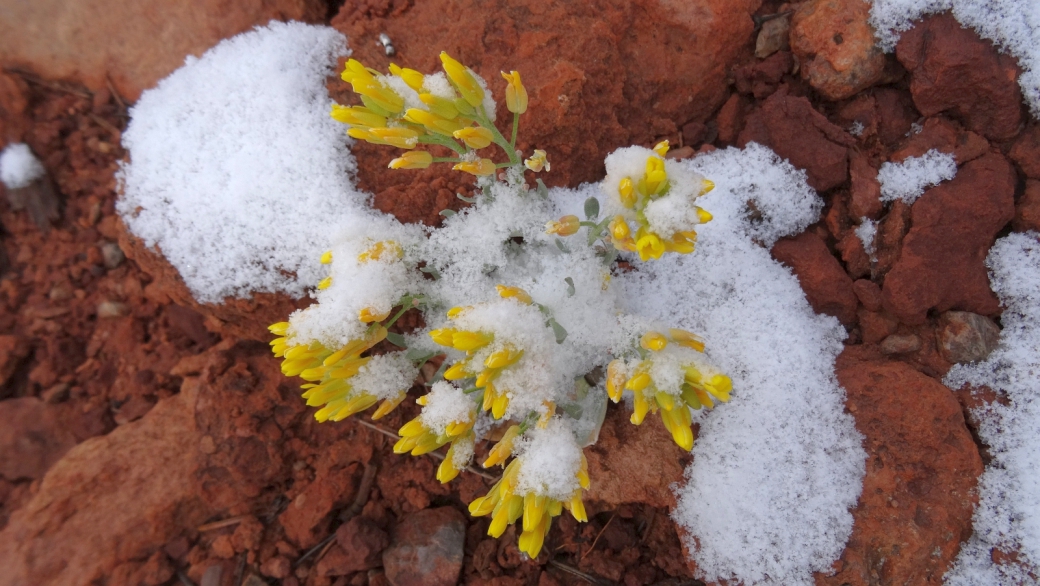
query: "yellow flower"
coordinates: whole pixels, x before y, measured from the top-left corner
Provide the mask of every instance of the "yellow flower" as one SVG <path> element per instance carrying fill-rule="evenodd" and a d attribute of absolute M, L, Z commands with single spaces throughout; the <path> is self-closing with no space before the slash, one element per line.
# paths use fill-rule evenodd
<path fill-rule="evenodd" d="M 475 410 L 470 412 L 466 418 L 449 423 L 444 429 L 431 429 L 423 421 L 421 415 L 413 419 L 400 428 L 398 433 L 400 438 L 393 448 L 395 453 L 401 454 L 409 451 L 414 456 L 425 454 L 433 451 L 447 443 L 467 439 L 471 436 L 476 414 Z"/>
<path fill-rule="evenodd" d="M 350 107 L 345 107 L 335 104 L 332 107 L 331 117 L 336 120 L 343 123 L 361 127 L 385 127 L 388 119 L 362 106 Z"/>
<path fill-rule="evenodd" d="M 445 119 L 452 120 L 458 117 L 459 111 L 455 103 L 455 101 L 428 93 L 423 93 L 418 96 L 422 102 L 428 106 L 431 112 Z"/>
<path fill-rule="evenodd" d="M 390 310 L 378 313 L 372 308 L 364 308 L 359 311 L 359 320 L 364 323 L 380 322 L 390 316 Z"/>
<path fill-rule="evenodd" d="M 436 475 L 437 480 L 444 484 L 448 483 L 458 475 L 460 471 L 456 466 L 454 461 L 457 442 L 453 440 L 446 454 L 444 459 L 439 466 Z M 470 435 L 461 439 L 466 440 L 471 438 L 473 434 L 468 434 Z"/>
<path fill-rule="evenodd" d="M 667 187 L 667 177 L 663 159 L 653 156 L 648 158 L 646 165 L 646 170 L 643 178 L 639 181 L 637 186 L 641 194 L 645 196 L 650 196 L 663 194 Z"/>
<path fill-rule="evenodd" d="M 628 177 L 624 177 L 619 183 L 619 193 L 622 204 L 629 209 L 634 209 L 636 205 L 637 201 L 632 180 Z"/>
<path fill-rule="evenodd" d="M 641 227 L 637 233 L 636 242 L 636 251 L 644 262 L 652 258 L 657 260 L 665 253 L 665 246 L 658 235 Z"/>
<path fill-rule="evenodd" d="M 386 259 L 391 261 L 398 260 L 403 257 L 403 249 L 396 241 L 388 240 L 376 242 L 368 248 L 359 254 L 357 259 L 360 264 L 364 264 L 373 261 L 380 261 Z"/>
<path fill-rule="evenodd" d="M 485 92 L 470 69 L 451 57 L 445 52 L 441 51 L 440 56 L 444 70 L 455 86 L 465 101 L 474 108 L 478 107 L 482 104 Z"/>
<path fill-rule="evenodd" d="M 332 260 L 332 250 L 324 252 L 320 259 L 321 264 L 331 264 Z"/>
<path fill-rule="evenodd" d="M 512 453 L 513 446 L 516 438 L 520 433 L 520 426 L 516 425 L 512 425 L 507 430 L 503 436 L 490 451 L 488 457 L 483 464 L 483 468 L 488 468 L 498 464 L 504 463 Z"/>
<path fill-rule="evenodd" d="M 568 215 L 560 218 L 560 221 L 551 221 L 546 224 L 546 234 L 555 234 L 566 237 L 575 234 L 580 228 L 580 219 L 575 215 Z"/>
<path fill-rule="evenodd" d="M 453 170 L 463 171 L 478 176 L 484 176 L 493 175 L 496 168 L 495 164 L 491 159 L 483 158 L 476 161 L 465 161 L 454 165 Z"/>
<path fill-rule="evenodd" d="M 461 140 L 471 149 L 481 149 L 490 145 L 493 139 L 491 131 L 482 127 L 467 127 L 455 131 L 453 134 L 454 138 Z"/>
<path fill-rule="evenodd" d="M 392 62 L 389 66 L 390 73 L 402 79 L 409 87 L 417 92 L 422 90 L 424 82 L 424 78 L 423 74 L 416 70 L 400 67 Z"/>
<path fill-rule="evenodd" d="M 394 114 L 402 111 L 404 104 L 404 99 L 391 89 L 384 86 L 371 72 L 355 59 L 349 59 L 341 76 L 343 80 L 351 83 L 354 92 L 362 96 L 362 100 L 369 109 L 374 110 L 378 113 L 380 109 L 387 114 Z"/>
<path fill-rule="evenodd" d="M 699 337 L 692 333 L 682 329 L 670 328 L 669 331 L 669 335 L 674 343 L 693 349 L 699 352 L 704 352 L 705 346 L 704 342 Z"/>
<path fill-rule="evenodd" d="M 501 72 L 502 77 L 508 82 L 506 89 L 506 101 L 508 110 L 516 114 L 522 114 L 527 111 L 528 101 L 528 96 L 526 88 L 522 84 L 519 72 L 515 70 L 510 73 Z"/>
<path fill-rule="evenodd" d="M 405 120 L 421 125 L 427 130 L 445 136 L 451 137 L 455 131 L 462 129 L 463 125 L 460 121 L 447 119 L 427 111 L 415 108 L 410 108 L 405 113 Z"/>
<path fill-rule="evenodd" d="M 547 173 L 551 170 L 551 166 L 547 159 L 547 155 L 546 151 L 539 149 L 535 149 L 533 155 L 524 161 L 524 165 L 530 170 L 538 173 L 544 169 Z"/>
<path fill-rule="evenodd" d="M 526 305 L 530 305 L 534 302 L 531 297 L 524 289 L 517 287 L 507 286 L 499 284 L 500 285 L 496 285 L 496 290 L 502 299 L 514 298 L 522 303 Z M 455 317 L 450 314 L 449 312 L 449 317 Z"/>
<path fill-rule="evenodd" d="M 640 346 L 646 350 L 659 351 L 663 350 L 667 345 L 668 342 L 664 335 L 658 332 L 651 331 L 643 335 L 640 341 Z"/>
<path fill-rule="evenodd" d="M 664 157 L 667 153 L 669 151 L 670 145 L 668 140 L 663 140 L 654 146 L 652 150 L 661 157 Z"/>
<path fill-rule="evenodd" d="M 418 143 L 419 132 L 411 128 L 396 127 L 390 128 L 369 128 L 369 133 L 385 143 L 403 149 L 412 149 L 416 147 Z M 352 131 L 357 129 L 351 128 L 348 134 Z"/>
<path fill-rule="evenodd" d="M 409 151 L 394 159 L 389 163 L 388 167 L 392 169 L 423 169 L 427 168 L 432 164 L 433 160 L 432 154 L 426 151 Z"/>

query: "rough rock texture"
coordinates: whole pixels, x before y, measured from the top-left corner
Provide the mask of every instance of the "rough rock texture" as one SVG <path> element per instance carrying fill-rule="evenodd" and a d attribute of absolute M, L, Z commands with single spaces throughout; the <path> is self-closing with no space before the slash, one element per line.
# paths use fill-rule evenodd
<path fill-rule="evenodd" d="M 734 72 L 735 84 L 738 91 L 745 94 L 749 94 L 759 99 L 767 97 L 777 90 L 785 75 L 790 74 L 794 66 L 794 59 L 790 51 L 780 51 L 761 61 L 753 62 L 739 68 Z"/>
<path fill-rule="evenodd" d="M 935 149 L 941 152 L 953 155 L 957 164 L 962 165 L 987 153 L 991 149 L 987 140 L 978 134 L 963 129 L 940 115 L 926 119 L 920 132 L 913 133 L 904 139 L 896 150 L 890 156 L 891 162 L 900 162 L 909 157 L 920 157 L 930 150 Z"/>
<path fill-rule="evenodd" d="M 738 139 L 738 145 L 742 147 L 753 141 L 770 147 L 782 157 L 787 159 L 796 167 L 806 170 L 809 185 L 822 192 L 846 182 L 848 175 L 848 148 L 854 144 L 853 138 L 814 109 L 808 99 L 789 95 L 785 88 L 781 88 L 749 115 Z"/>
<path fill-rule="evenodd" d="M 817 585 L 938 584 L 972 529 L 971 517 L 978 497 L 973 493 L 983 464 L 964 421 L 958 401 L 944 385 L 902 363 L 885 361 L 865 348 L 850 348 L 840 355 L 835 366 L 838 379 L 847 392 L 847 406 L 864 438 L 868 457 L 863 491 L 854 513 L 853 533 L 832 575 L 816 575 Z"/>
<path fill-rule="evenodd" d="M 887 337 L 879 343 L 879 349 L 882 354 L 889 355 L 907 354 L 918 351 L 921 347 L 921 340 L 917 335 L 911 334 L 895 334 Z"/>
<path fill-rule="evenodd" d="M 445 50 L 486 78 L 496 99 L 503 104 L 505 85 L 498 71 L 520 70 L 530 97 L 530 107 L 523 119 L 518 146 L 528 152 L 535 147 L 547 150 L 553 171 L 543 177 L 549 185 L 570 185 L 602 179 L 604 155 L 621 146 L 651 143 L 659 138 L 678 137 L 678 128 L 690 120 L 705 121 L 727 96 L 725 78 L 738 57 L 750 53 L 754 39 L 752 15 L 762 0 L 704 0 L 693 3 L 670 0 L 626 0 L 610 3 L 533 3 L 499 0 L 488 2 L 464 0 L 451 3 L 429 2 L 404 3 L 382 9 L 348 2 L 331 23 L 350 37 L 355 59 L 383 71 L 390 61 L 376 41 L 382 31 L 390 36 L 398 53 L 391 59 L 399 65 L 425 71 L 440 70 L 439 51 Z M 387 148 L 372 149 L 373 160 L 359 153 L 359 166 L 363 180 L 367 169 L 383 171 L 391 155 Z M 504 107 L 499 109 L 499 126 L 505 128 L 511 117 Z M 400 185 L 412 182 L 401 177 Z"/>
<path fill-rule="evenodd" d="M 780 16 L 768 20 L 763 23 L 756 39 L 755 54 L 757 58 L 763 59 L 780 50 L 788 50 L 790 43 L 790 30 L 791 20 L 789 14 L 780 13 Z"/>
<path fill-rule="evenodd" d="M 825 97 L 831 100 L 845 99 L 875 84 L 884 77 L 886 60 L 884 54 L 876 45 L 873 28 L 868 23 L 870 3 L 864 0 L 810 0 L 799 7 L 792 17 L 791 48 L 800 61 L 802 76 Z"/>
<path fill-rule="evenodd" d="M 101 577 L 122 561 L 149 555 L 149 550 L 171 538 L 182 526 L 198 524 L 210 513 L 198 498 L 193 481 L 197 465 L 195 407 L 197 392 L 189 386 L 181 394 L 162 401 L 139 421 L 121 427 L 106 436 L 91 439 L 76 446 L 47 473 L 32 499 L 14 514 L 0 537 L 0 567 L 6 568 L 2 583 L 12 586 L 28 586 L 36 584 L 87 584 Z"/>
<path fill-rule="evenodd" d="M 68 429 L 62 426 L 53 408 L 33 396 L 0 401 L 0 476 L 12 481 L 25 478 L 38 479 L 71 448 L 76 445 L 76 438 Z"/>
<path fill-rule="evenodd" d="M 999 301 L 990 289 L 984 259 L 998 232 L 1012 219 L 1014 212 L 1015 173 L 1010 164 L 999 154 L 990 154 L 964 165 L 953 180 L 929 190 L 916 201 L 912 208 L 912 227 L 904 239 L 900 257 L 886 277 L 883 290 L 883 301 L 886 308 L 906 324 L 923 324 L 928 309 L 946 310 L 958 309 L 991 316 L 999 311 Z"/>
<path fill-rule="evenodd" d="M 1040 125 L 1034 124 L 1018 136 L 1009 153 L 1011 158 L 1022 170 L 1027 177 L 1034 179 L 1040 179 Z"/>
<path fill-rule="evenodd" d="M 967 363 L 985 360 L 998 345 L 1000 337 L 1000 328 L 990 318 L 970 312 L 956 311 L 949 311 L 940 316 L 937 336 L 939 352 L 946 361 L 953 363 Z"/>
<path fill-rule="evenodd" d="M 425 509 L 403 519 L 394 529 L 390 546 L 383 552 L 383 563 L 387 579 L 395 586 L 449 586 L 457 583 L 463 560 L 466 524 L 463 515 L 450 506 L 431 509 Z"/>
<path fill-rule="evenodd" d="M 250 299 L 227 298 L 222 304 L 197 303 L 177 270 L 156 250 L 148 248 L 141 240 L 128 232 L 123 222 L 119 221 L 115 227 L 121 248 L 142 270 L 151 275 L 154 280 L 152 294 L 167 302 L 171 301 L 185 307 L 191 307 L 207 317 L 207 327 L 222 334 L 235 338 L 264 341 L 273 339 L 267 326 L 285 320 L 294 310 L 310 305 L 310 298 L 294 299 L 282 293 L 257 293 Z"/>
<path fill-rule="evenodd" d="M 187 55 L 199 55 L 221 40 L 274 19 L 318 22 L 325 16 L 326 4 L 319 0 L 237 0 L 233 2 L 198 0 L 187 2 L 138 2 L 134 0 L 35 0 L 31 2 L 6 3 L 0 25 L 0 65 L 25 67 L 44 77 L 74 79 L 93 89 L 105 89 L 109 78 L 120 94 L 132 101 L 182 64 Z"/>
<path fill-rule="evenodd" d="M 811 232 L 805 232 L 797 236 L 779 240 L 772 249 L 772 254 L 775 259 L 791 268 L 798 279 L 810 304 L 815 311 L 837 317 L 844 325 L 852 325 L 856 320 L 857 297 L 853 291 L 852 279 L 847 275 L 836 258 L 831 254 L 823 240 Z"/>
<path fill-rule="evenodd" d="M 318 574 L 325 576 L 340 576 L 373 569 L 382 565 L 382 552 L 390 543 L 390 537 L 372 521 L 363 517 L 355 517 L 337 529 L 335 545 L 323 556 L 318 565 Z"/>
<path fill-rule="evenodd" d="M 880 215 L 883 208 L 880 199 L 880 183 L 877 178 L 878 169 L 872 166 L 867 156 L 855 150 L 850 157 L 850 165 L 851 185 L 848 212 L 854 217 L 861 218 L 865 217 L 875 221 Z"/>
<path fill-rule="evenodd" d="M 743 128 L 745 120 L 746 111 L 748 107 L 747 100 L 735 92 L 726 101 L 719 110 L 716 116 L 719 142 L 728 146 L 736 143 L 740 132 Z"/>
<path fill-rule="evenodd" d="M 1027 231 L 1029 230 L 1040 231 L 1040 181 L 1031 179 L 1026 182 L 1025 191 L 1016 206 L 1014 221 L 1014 226 L 1017 231 Z"/>
<path fill-rule="evenodd" d="M 872 281 L 865 279 L 859 279 L 853 282 L 853 290 L 862 305 L 869 311 L 879 311 L 882 305 L 881 298 L 881 291 L 877 284 Z"/>
<path fill-rule="evenodd" d="M 0 336 L 0 385 L 6 384 L 18 367 L 28 355 L 32 349 L 28 341 L 16 335 L 6 334 Z"/>
<path fill-rule="evenodd" d="M 896 48 L 897 57 L 910 73 L 910 89 L 917 109 L 927 117 L 945 111 L 963 121 L 968 128 L 991 139 L 1000 140 L 1009 139 L 1017 133 L 1022 120 L 1022 95 L 1016 80 L 1020 70 L 1014 58 L 999 52 L 990 42 L 980 39 L 974 31 L 962 27 L 949 13 L 926 18 L 901 36 Z"/>
<path fill-rule="evenodd" d="M 880 342 L 889 336 L 897 332 L 899 321 L 884 311 L 872 311 L 861 307 L 857 314 L 859 322 L 861 334 L 861 341 L 865 344 L 875 344 Z"/>

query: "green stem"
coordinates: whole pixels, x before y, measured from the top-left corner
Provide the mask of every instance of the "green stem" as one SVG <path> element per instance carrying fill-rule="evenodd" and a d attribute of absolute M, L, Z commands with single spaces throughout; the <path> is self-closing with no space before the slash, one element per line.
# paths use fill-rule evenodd
<path fill-rule="evenodd" d="M 467 150 L 452 139 L 435 134 L 428 134 L 418 137 L 418 142 L 425 144 L 433 144 L 448 147 L 460 155 L 466 154 Z"/>
<path fill-rule="evenodd" d="M 510 163 L 508 166 L 519 164 L 519 159 L 515 153 L 515 149 L 506 141 L 504 137 L 494 124 L 489 119 L 482 105 L 477 113 L 478 123 L 493 133 L 493 142 L 499 146 L 508 156 Z"/>
<path fill-rule="evenodd" d="M 458 163 L 462 161 L 461 159 L 457 158 L 440 158 L 434 157 L 433 160 L 434 163 L 442 163 L 446 162 L 451 163 Z"/>
<path fill-rule="evenodd" d="M 520 115 L 518 113 L 514 113 L 512 129 L 512 135 L 510 143 L 511 147 L 515 152 L 516 139 L 517 139 L 519 119 Z"/>

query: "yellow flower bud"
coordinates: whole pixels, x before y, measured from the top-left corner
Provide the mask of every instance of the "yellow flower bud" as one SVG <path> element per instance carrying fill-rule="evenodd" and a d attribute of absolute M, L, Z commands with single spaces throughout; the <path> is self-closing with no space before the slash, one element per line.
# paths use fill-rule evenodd
<path fill-rule="evenodd" d="M 578 216 L 574 215 L 562 216 L 559 221 L 551 221 L 546 224 L 546 234 L 557 234 L 565 237 L 575 234 L 580 228 L 580 220 Z"/>
<path fill-rule="evenodd" d="M 703 352 L 705 348 L 705 344 L 699 337 L 692 333 L 685 330 L 674 328 L 669 329 L 669 334 L 673 341 L 678 344 L 695 350 L 699 352 Z"/>
<path fill-rule="evenodd" d="M 507 458 L 511 455 L 515 439 L 520 434 L 520 427 L 517 425 L 512 425 L 507 430 L 503 436 L 490 451 L 487 460 L 482 464 L 484 468 L 488 468 L 497 464 L 504 463 Z"/>
<path fill-rule="evenodd" d="M 628 238 L 631 233 L 628 225 L 623 216 L 619 215 L 616 215 L 609 224 L 609 229 L 612 237 L 618 240 L 624 240 Z"/>
<path fill-rule="evenodd" d="M 317 289 L 322 290 L 329 288 L 332 283 L 331 277 L 325 277 L 318 282 Z"/>
<path fill-rule="evenodd" d="M 416 151 L 405 152 L 399 157 L 394 159 L 389 163 L 388 167 L 392 169 L 424 169 L 429 167 L 433 161 L 433 157 L 428 151 Z"/>
<path fill-rule="evenodd" d="M 483 127 L 467 127 L 455 131 L 453 134 L 454 138 L 461 140 L 471 149 L 481 149 L 490 145 L 493 139 L 493 135 L 490 130 Z"/>
<path fill-rule="evenodd" d="M 708 211 L 698 207 L 697 210 L 698 217 L 701 223 L 706 223 L 712 220 L 713 216 Z"/>
<path fill-rule="evenodd" d="M 330 250 L 323 253 L 320 259 L 321 264 L 331 264 L 332 260 L 332 251 Z"/>
<path fill-rule="evenodd" d="M 372 261 L 382 260 L 384 256 L 391 260 L 395 260 L 400 259 L 403 255 L 403 251 L 400 245 L 394 241 L 381 241 L 377 242 L 358 255 L 358 263 L 363 264 Z"/>
<path fill-rule="evenodd" d="M 363 127 L 385 127 L 387 118 L 373 112 L 367 108 L 359 106 L 353 107 L 344 107 L 337 104 L 333 104 L 331 114 L 332 118 L 342 123 Z"/>
<path fill-rule="evenodd" d="M 391 74 L 395 75 L 405 81 L 408 86 L 417 92 L 421 91 L 424 82 L 424 78 L 423 74 L 415 70 L 406 68 L 402 68 L 393 63 L 389 64 L 389 70 Z"/>
<path fill-rule="evenodd" d="M 651 331 L 643 335 L 640 341 L 640 346 L 646 350 L 659 351 L 663 350 L 667 345 L 667 340 L 664 335 L 658 332 Z"/>
<path fill-rule="evenodd" d="M 495 286 L 498 293 L 503 299 L 514 298 L 526 305 L 529 305 L 533 303 L 531 296 L 524 290 L 518 287 L 507 286 L 499 284 Z"/>
<path fill-rule="evenodd" d="M 548 173 L 551 169 L 551 166 L 547 159 L 547 155 L 546 151 L 539 149 L 535 149 L 533 155 L 524 161 L 525 167 L 532 171 L 537 172 L 544 170 Z"/>
<path fill-rule="evenodd" d="M 359 94 L 368 99 L 375 105 L 390 113 L 398 113 L 402 111 L 404 106 L 404 99 L 391 89 L 384 86 L 380 81 L 369 75 L 368 77 L 358 76 L 354 76 L 350 82 L 355 93 Z M 370 102 L 363 100 L 369 106 Z"/>
<path fill-rule="evenodd" d="M 518 114 L 522 114 L 527 111 L 528 101 L 528 96 L 526 88 L 522 84 L 519 72 L 514 70 L 510 73 L 501 72 L 502 77 L 508 82 L 506 89 L 506 97 L 507 109 L 511 112 Z"/>
<path fill-rule="evenodd" d="M 456 87 L 461 95 L 472 107 L 477 108 L 482 104 L 484 97 L 484 91 L 470 69 L 451 57 L 445 52 L 441 51 L 440 56 L 444 70 Z"/>
<path fill-rule="evenodd" d="M 654 195 L 663 192 L 666 185 L 667 175 L 665 171 L 664 160 L 657 157 L 651 157 L 647 159 L 645 176 L 641 182 L 643 189 L 645 195 Z"/>
<path fill-rule="evenodd" d="M 359 316 L 359 320 L 363 323 L 379 322 L 389 317 L 390 311 L 378 313 L 371 307 L 360 309 Z"/>
<path fill-rule="evenodd" d="M 496 167 L 493 161 L 489 159 L 484 158 L 476 161 L 466 161 L 454 165 L 453 170 L 463 171 L 478 176 L 484 176 L 493 175 Z"/>
<path fill-rule="evenodd" d="M 642 234 L 636 240 L 636 251 L 644 262 L 652 258 L 657 259 L 661 258 L 665 251 L 664 243 L 661 240 L 655 233 L 645 231 L 641 229 Z"/>
<path fill-rule="evenodd" d="M 395 127 L 391 128 L 372 128 L 367 131 L 378 139 L 383 141 L 387 144 L 404 149 L 411 149 L 417 146 L 420 133 L 414 129 L 401 127 Z"/>
<path fill-rule="evenodd" d="M 663 140 L 654 146 L 652 150 L 657 154 L 662 157 L 666 155 L 670 147 L 669 140 Z"/>
<path fill-rule="evenodd" d="M 428 131 L 450 137 L 456 131 L 464 127 L 460 121 L 446 119 L 427 111 L 415 108 L 406 110 L 404 120 L 423 125 Z"/>
<path fill-rule="evenodd" d="M 428 106 L 430 111 L 435 114 L 449 120 L 452 120 L 459 116 L 459 111 L 455 104 L 455 101 L 428 93 L 423 93 L 418 96 L 422 102 Z"/>
<path fill-rule="evenodd" d="M 630 209 L 634 209 L 637 201 L 632 180 L 628 177 L 624 177 L 619 184 L 619 192 L 621 201 L 624 206 Z"/>
<path fill-rule="evenodd" d="M 699 195 L 703 195 L 713 190 L 716 184 L 712 181 L 707 179 L 702 179 L 702 189 Z"/>
<path fill-rule="evenodd" d="M 345 63 L 345 68 L 341 75 L 342 80 L 351 83 L 356 77 L 369 78 L 373 78 L 372 73 L 358 61 L 355 59 L 350 59 Z"/>

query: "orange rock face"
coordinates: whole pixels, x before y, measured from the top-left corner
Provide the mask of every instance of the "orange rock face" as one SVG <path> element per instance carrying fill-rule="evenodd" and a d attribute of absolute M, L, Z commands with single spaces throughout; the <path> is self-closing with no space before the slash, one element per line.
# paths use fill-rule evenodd
<path fill-rule="evenodd" d="M 231 2 L 196 0 L 189 2 L 153 2 L 85 0 L 37 0 L 32 2 L 6 3 L 0 25 L 0 64 L 24 66 L 44 77 L 73 79 L 95 89 L 106 88 L 108 75 L 118 92 L 131 101 L 181 65 L 188 54 L 197 56 L 221 40 L 275 19 L 317 21 L 325 16 L 325 3 L 318 0 L 250 0 Z"/>
<path fill-rule="evenodd" d="M 816 575 L 817 585 L 917 584 L 938 584 L 960 549 L 960 542 L 972 535 L 972 515 L 978 498 L 974 490 L 982 470 L 982 460 L 966 426 L 959 403 L 949 389 L 903 363 L 885 361 L 864 347 L 847 349 L 836 361 L 837 378 L 847 392 L 847 406 L 864 438 L 868 456 L 864 486 L 858 506 L 854 510 L 853 534 L 832 575 Z"/>
<path fill-rule="evenodd" d="M 881 50 L 875 46 L 874 31 L 868 22 L 870 3 L 863 0 L 812 0 L 801 5 L 792 17 L 791 48 L 802 62 L 801 71 L 803 77 L 824 96 L 832 100 L 845 99 L 881 80 L 884 75 L 886 60 Z"/>

